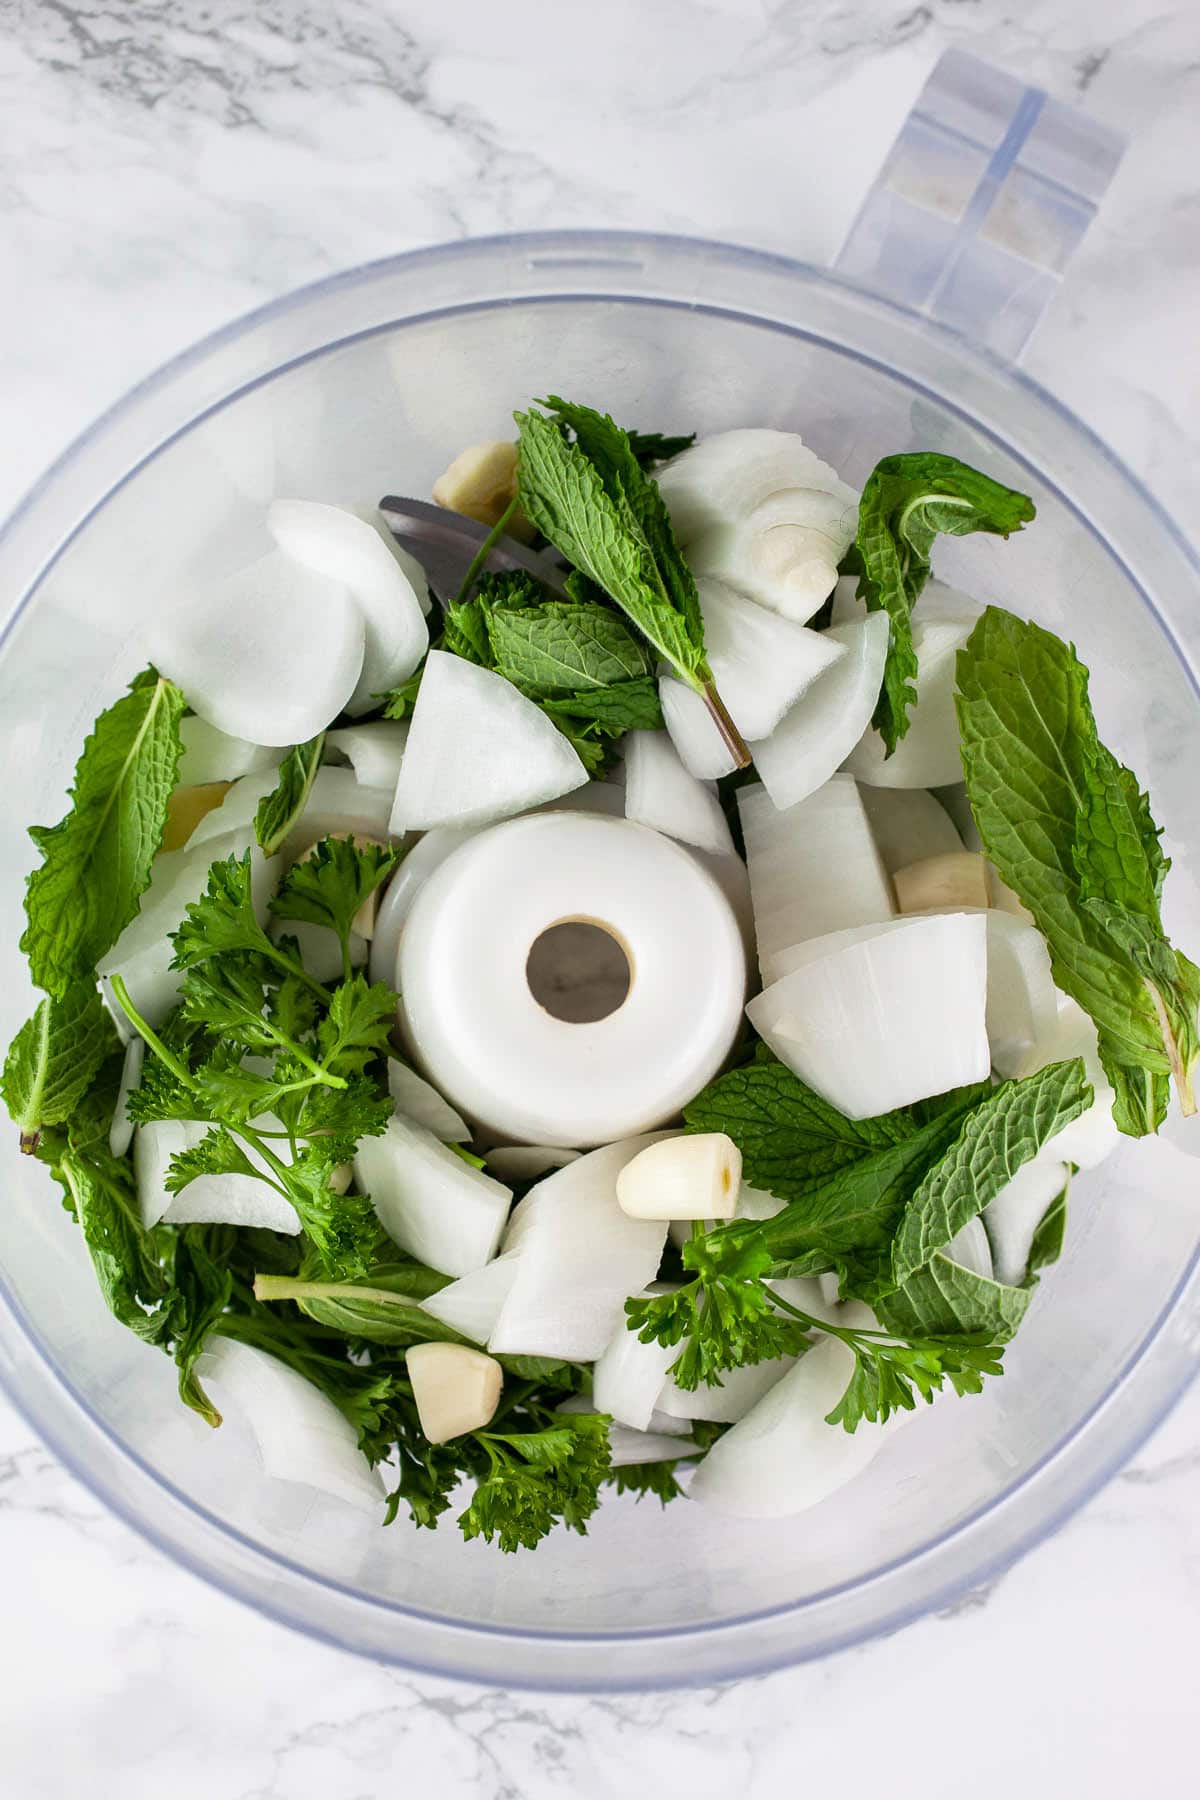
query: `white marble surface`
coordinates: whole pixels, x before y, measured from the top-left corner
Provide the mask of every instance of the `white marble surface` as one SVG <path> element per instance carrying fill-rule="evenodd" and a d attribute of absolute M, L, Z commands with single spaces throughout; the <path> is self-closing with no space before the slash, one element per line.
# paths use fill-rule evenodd
<path fill-rule="evenodd" d="M 709 233 L 821 259 L 831 256 L 882 153 L 941 47 L 960 42 L 1095 110 L 1135 140 L 1107 202 L 1027 362 L 1152 480 L 1192 532 L 1200 531 L 1195 444 L 1200 356 L 1194 328 L 1200 223 L 1193 173 L 1200 144 L 1200 22 L 1188 0 L 1130 0 L 1114 28 L 1088 0 L 617 0 L 598 7 L 571 0 L 257 0 L 0 1 L 0 392 L 0 508 L 102 405 L 195 336 L 288 287 L 383 252 L 464 233 L 537 225 L 636 224 Z M 96 1505 L 0 1404 L 0 1590 L 4 1597 L 0 1732 L 3 1791 L 17 1800 L 119 1795 L 125 1800 L 366 1800 L 380 1794 L 607 1797 L 641 1782 L 666 1795 L 767 1794 L 791 1785 L 866 1794 L 1119 1796 L 1187 1780 L 1200 1583 L 1200 1393 L 1194 1392 L 1131 1467 L 1050 1543 L 986 1590 L 892 1638 L 824 1663 L 720 1691 L 576 1701 L 477 1691 L 379 1669 L 270 1626 L 171 1566 Z"/>

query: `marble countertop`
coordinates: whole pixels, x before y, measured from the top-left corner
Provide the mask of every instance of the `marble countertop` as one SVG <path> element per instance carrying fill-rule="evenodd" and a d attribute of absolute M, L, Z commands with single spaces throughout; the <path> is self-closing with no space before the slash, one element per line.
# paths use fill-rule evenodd
<path fill-rule="evenodd" d="M 1116 28 L 1086 0 L 613 0 L 601 8 L 566 1 L 214 0 L 0 0 L 0 374 L 7 423 L 0 442 L 0 512 L 95 413 L 169 354 L 245 309 L 330 271 L 395 250 L 464 234 L 545 225 L 640 225 L 723 236 L 820 260 L 832 256 L 895 131 L 942 48 L 959 43 L 1094 111 L 1133 140 L 1103 209 L 1027 357 L 1027 366 L 1119 448 L 1196 536 L 1200 363 L 1195 325 L 1200 213 L 1193 176 L 1200 139 L 1200 24 L 1186 0 L 1131 0 Z M 790 1786 L 998 1800 L 1007 1794 L 1117 1796 L 1175 1783 L 1190 1760 L 1195 1628 L 1200 1600 L 1200 1392 L 1194 1390 L 1131 1466 L 1046 1546 L 948 1611 L 837 1659 L 715 1691 L 553 1700 L 456 1686 L 370 1665 L 272 1626 L 174 1567 L 97 1505 L 0 1401 L 0 1585 L 5 1605 L 0 1754 L 12 1800 L 64 1800 L 79 1793 L 202 1800 L 366 1800 L 392 1792 L 599 1799 L 639 1783 L 693 1800 Z"/>

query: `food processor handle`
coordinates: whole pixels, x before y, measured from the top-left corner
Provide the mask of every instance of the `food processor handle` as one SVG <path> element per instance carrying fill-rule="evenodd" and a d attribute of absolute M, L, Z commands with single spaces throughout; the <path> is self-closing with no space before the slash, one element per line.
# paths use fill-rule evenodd
<path fill-rule="evenodd" d="M 834 263 L 837 272 L 976 341 L 1005 358 L 1017 360 L 1052 298 L 1118 166 L 1126 141 L 1109 127 L 963 51 L 944 53 L 918 96 Z"/>

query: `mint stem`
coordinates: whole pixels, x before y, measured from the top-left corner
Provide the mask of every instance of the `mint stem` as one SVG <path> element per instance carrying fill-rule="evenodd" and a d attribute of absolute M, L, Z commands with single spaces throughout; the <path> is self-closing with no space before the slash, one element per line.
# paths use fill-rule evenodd
<path fill-rule="evenodd" d="M 737 770 L 750 767 L 753 759 L 750 751 L 729 713 L 711 678 L 701 690 L 702 698 L 720 733 L 722 739 L 734 760 Z"/>
<path fill-rule="evenodd" d="M 489 532 L 471 561 L 456 598 L 456 604 L 461 605 L 468 599 L 493 550 L 504 535 L 518 505 L 518 498 L 514 496 Z"/>

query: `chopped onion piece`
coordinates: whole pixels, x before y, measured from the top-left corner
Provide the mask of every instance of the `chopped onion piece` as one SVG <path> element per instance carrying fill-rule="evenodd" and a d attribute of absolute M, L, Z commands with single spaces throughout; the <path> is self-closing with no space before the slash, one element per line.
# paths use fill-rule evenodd
<path fill-rule="evenodd" d="M 282 748 L 309 740 L 333 721 L 353 694 L 363 665 L 363 618 L 345 588 L 275 550 L 200 594 L 183 598 L 165 609 L 152 635 L 149 651 L 154 665 L 181 687 L 194 711 L 227 735 Z"/>
<path fill-rule="evenodd" d="M 397 558 L 384 543 L 380 532 L 351 511 L 315 501 L 281 499 L 273 501 L 266 514 L 268 527 L 282 551 L 317 574 L 344 585 L 361 614 L 364 627 L 364 651 L 359 679 L 344 708 L 352 717 L 375 709 L 378 695 L 406 681 L 417 668 L 428 647 L 429 634 L 419 596 Z"/>
<path fill-rule="evenodd" d="M 864 784 L 859 793 L 885 868 L 893 875 L 899 868 L 964 849 L 955 824 L 945 809 L 929 792 L 919 789 L 880 788 Z"/>
<path fill-rule="evenodd" d="M 623 1319 L 593 1366 L 593 1400 L 597 1410 L 611 1414 L 615 1420 L 639 1430 L 649 1430 L 670 1367 L 679 1354 L 679 1346 L 643 1342 Z M 656 1282 L 644 1290 L 642 1297 L 654 1297 L 670 1290 Z"/>
<path fill-rule="evenodd" d="M 696 584 L 705 628 L 706 654 L 717 688 L 738 729 L 746 740 L 766 739 L 787 712 L 816 679 L 846 654 L 845 646 L 826 632 L 817 632 L 798 625 L 711 578 L 703 578 Z"/>
<path fill-rule="evenodd" d="M 617 1202 L 616 1183 L 623 1166 L 657 1137 L 657 1133 L 630 1138 L 588 1153 L 535 1185 L 514 1211 L 503 1246 L 518 1255 L 517 1275 L 488 1345 L 493 1352 L 555 1356 L 591 1362 L 600 1355 L 624 1316 L 625 1297 L 644 1289 L 655 1277 L 666 1234 L 666 1222 L 629 1219 Z"/>
<path fill-rule="evenodd" d="M 311 1383 L 271 1354 L 219 1334 L 210 1337 L 197 1366 L 197 1375 L 214 1401 L 226 1412 L 241 1418 L 253 1434 L 265 1472 L 273 1478 L 327 1493 L 354 1506 L 377 1513 L 385 1492 L 383 1481 L 359 1450 L 356 1430 L 339 1408 Z"/>
<path fill-rule="evenodd" d="M 369 970 L 372 981 L 380 981 L 395 989 L 398 983 L 397 966 L 401 933 L 419 889 L 438 866 L 460 846 L 474 836 L 482 827 L 440 827 L 425 833 L 406 854 L 387 884 L 377 912 L 375 930 L 370 949 Z"/>
<path fill-rule="evenodd" d="M 180 720 L 179 727 L 183 750 L 177 777 L 179 785 L 205 785 L 215 782 L 233 781 L 246 774 L 278 767 L 281 756 L 280 747 L 270 747 L 227 735 L 197 715 L 191 714 Z"/>
<path fill-rule="evenodd" d="M 837 775 L 809 797 L 784 811 L 777 809 L 762 788 L 750 785 L 737 793 L 754 908 L 760 968 L 766 981 L 774 958 L 797 943 L 840 929 L 891 919 L 894 910 L 891 886 L 878 853 L 854 779 Z"/>
<path fill-rule="evenodd" d="M 465 1120 L 431 1084 L 394 1056 L 388 1060 L 388 1080 L 390 1093 L 397 1111 L 445 1143 L 467 1142 L 472 1134 Z"/>
<path fill-rule="evenodd" d="M 512 1197 L 509 1189 L 464 1161 L 429 1131 L 396 1114 L 382 1136 L 362 1139 L 354 1159 L 355 1176 L 362 1191 L 370 1195 L 383 1227 L 398 1246 L 436 1270 L 457 1278 L 483 1266 L 495 1255 Z"/>
<path fill-rule="evenodd" d="M 627 734 L 623 743 L 626 779 L 624 812 L 627 819 L 714 853 L 734 854 L 731 834 L 715 790 L 693 777 L 684 766 L 666 733 L 639 729 Z"/>
<path fill-rule="evenodd" d="M 654 1430 L 640 1431 L 615 1420 L 609 1426 L 610 1465 L 614 1468 L 663 1461 L 676 1461 L 698 1453 L 699 1447 L 689 1435 L 687 1421 L 660 1420 L 659 1415 L 654 1415 Z M 568 1414 L 588 1413 L 596 1410 L 594 1400 L 585 1395 L 572 1395 L 557 1406 L 556 1412 Z"/>
<path fill-rule="evenodd" d="M 392 796 L 387 791 L 363 786 L 349 769 L 326 765 L 317 770 L 304 806 L 282 849 L 286 862 L 295 861 L 303 851 L 322 838 L 331 835 L 357 835 L 386 841 Z M 234 830 L 252 832 L 258 805 L 278 786 L 277 770 L 255 772 L 234 782 L 221 806 L 198 822 L 189 844 L 195 846 Z"/>
<path fill-rule="evenodd" d="M 1057 1023 L 1057 999 L 1046 942 L 1034 924 L 994 907 L 986 913 L 988 949 L 987 1026 L 994 1068 L 1004 1077 L 1015 1077 L 1037 1045 L 1053 1034 Z"/>
<path fill-rule="evenodd" d="M 726 1513 L 749 1518 L 782 1518 L 817 1505 L 864 1470 L 884 1441 L 884 1428 L 862 1425 L 852 1434 L 828 1424 L 825 1417 L 836 1405 L 856 1369 L 853 1352 L 837 1339 L 828 1336 L 807 1352 L 734 1427 L 713 1445 L 699 1467 L 689 1489 L 691 1499 Z"/>
<path fill-rule="evenodd" d="M 572 1149 L 541 1145 L 497 1146 L 488 1152 L 486 1159 L 490 1168 L 502 1179 L 514 1182 L 530 1181 L 550 1171 L 561 1168 L 578 1159 L 580 1152 Z"/>
<path fill-rule="evenodd" d="M 357 781 L 365 788 L 394 792 L 399 776 L 403 753 L 409 729 L 408 722 L 384 719 L 335 730 L 328 733 L 325 743 L 328 749 L 345 756 Z"/>
<path fill-rule="evenodd" d="M 109 1134 L 109 1149 L 114 1157 L 121 1158 L 127 1153 L 133 1141 L 134 1125 L 127 1112 L 128 1097 L 140 1083 L 145 1057 L 145 1041 L 139 1036 L 135 1036 L 126 1044 L 125 1055 L 117 1098 Z"/>
<path fill-rule="evenodd" d="M 747 1013 L 760 1035 L 794 1073 L 851 1119 L 872 1117 L 963 1085 L 986 1079 L 991 1069 L 985 1021 L 986 979 L 986 927 L 981 913 L 917 916 L 857 943 L 846 945 L 780 979 L 749 1003 Z"/>
<path fill-rule="evenodd" d="M 913 619 L 913 642 L 918 664 L 916 681 L 917 703 L 908 710 L 908 729 L 891 756 L 886 758 L 883 740 L 873 728 L 867 727 L 858 745 L 846 756 L 845 767 L 860 780 L 884 787 L 935 788 L 959 781 L 962 769 L 955 701 L 956 657 L 972 631 L 974 621 Z"/>
<path fill-rule="evenodd" d="M 148 1230 L 161 1221 L 173 1224 L 213 1223 L 258 1228 L 294 1235 L 301 1230 L 300 1220 L 291 1203 L 270 1184 L 256 1176 L 241 1174 L 200 1175 L 175 1195 L 164 1186 L 172 1158 L 185 1150 L 196 1148 L 212 1127 L 197 1121 L 160 1120 L 138 1126 L 134 1139 L 133 1162 L 142 1222 Z"/>
<path fill-rule="evenodd" d="M 443 1341 L 411 1345 L 404 1357 L 421 1428 L 429 1443 L 441 1444 L 487 1425 L 497 1409 L 503 1383 L 503 1369 L 495 1359 L 476 1349 Z"/>
<path fill-rule="evenodd" d="M 736 1422 L 752 1410 L 763 1396 L 789 1372 L 795 1362 L 795 1358 L 778 1358 L 722 1371 L 720 1387 L 702 1383 L 694 1390 L 682 1390 L 668 1374 L 657 1401 L 658 1408 L 670 1415 L 686 1419 L 719 1422 Z M 675 1347 L 675 1360 L 684 1348 L 682 1344 Z"/>
<path fill-rule="evenodd" d="M 424 1310 L 463 1335 L 481 1344 L 486 1344 L 495 1328 L 500 1311 L 515 1278 L 517 1262 L 515 1255 L 505 1255 L 496 1258 L 427 1297 L 421 1304 Z"/>
<path fill-rule="evenodd" d="M 797 702 L 768 737 L 751 745 L 757 772 L 776 806 L 789 809 L 821 787 L 846 759 L 868 725 L 879 696 L 889 640 L 889 624 L 885 613 L 876 613 L 855 624 L 833 628 L 823 635 L 842 646 L 846 655 L 819 677 Z"/>
<path fill-rule="evenodd" d="M 589 777 L 571 744 L 540 708 L 500 675 L 443 651 L 429 651 L 413 716 L 391 816 L 393 833 L 442 825 L 485 824 L 520 813 L 583 785 Z"/>
<path fill-rule="evenodd" d="M 1025 1278 L 1030 1250 L 1036 1232 L 1050 1206 L 1068 1186 L 1070 1174 L 1066 1163 L 1047 1156 L 1043 1152 L 1021 1168 L 984 1209 L 981 1216 L 990 1244 L 994 1279 L 1006 1285 L 1017 1285 Z"/>

